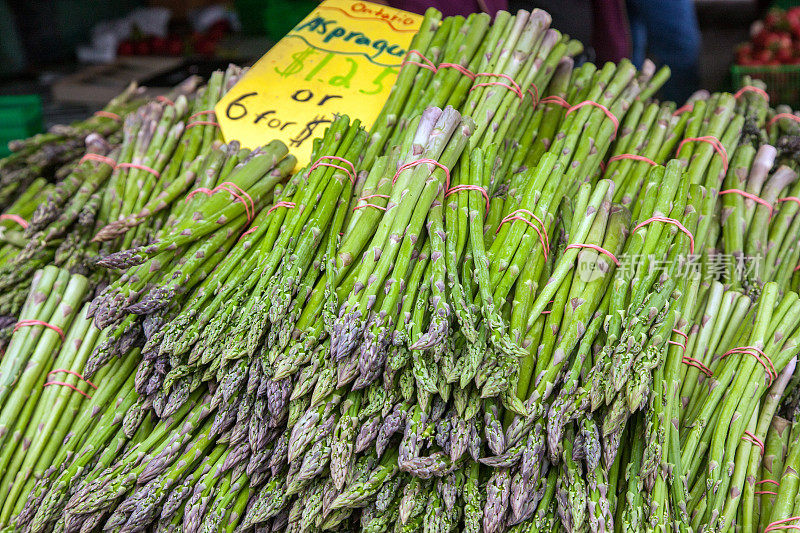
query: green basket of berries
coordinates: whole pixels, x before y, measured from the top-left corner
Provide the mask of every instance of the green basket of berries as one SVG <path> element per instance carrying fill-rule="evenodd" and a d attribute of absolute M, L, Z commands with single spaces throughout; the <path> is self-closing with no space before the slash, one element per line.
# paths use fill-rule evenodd
<path fill-rule="evenodd" d="M 800 106 L 800 7 L 785 8 L 771 8 L 763 20 L 755 21 L 750 29 L 751 39 L 737 47 L 735 64 L 731 68 L 732 86 L 736 90 L 747 84 L 746 79 L 757 79 L 765 81 L 772 105 L 783 103 L 795 107 Z"/>

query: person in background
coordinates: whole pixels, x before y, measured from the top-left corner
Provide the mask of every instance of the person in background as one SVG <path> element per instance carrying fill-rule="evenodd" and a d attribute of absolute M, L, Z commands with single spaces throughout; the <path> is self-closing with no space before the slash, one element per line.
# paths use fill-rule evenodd
<path fill-rule="evenodd" d="M 445 16 L 452 16 L 459 15 L 466 16 L 474 12 L 485 12 L 493 16 L 500 10 L 508 10 L 508 0 L 462 0 L 458 1 L 448 0 L 370 0 L 376 3 L 386 5 L 399 9 L 416 13 L 424 14 L 425 10 L 431 7 L 438 9 Z"/>
<path fill-rule="evenodd" d="M 646 57 L 650 57 L 659 65 L 667 65 L 671 70 L 671 77 L 661 90 L 662 99 L 683 102 L 699 87 L 699 72 L 698 68 L 701 38 L 693 1 L 689 0 L 627 0 L 628 18 L 630 22 L 632 42 L 632 61 L 639 68 Z"/>

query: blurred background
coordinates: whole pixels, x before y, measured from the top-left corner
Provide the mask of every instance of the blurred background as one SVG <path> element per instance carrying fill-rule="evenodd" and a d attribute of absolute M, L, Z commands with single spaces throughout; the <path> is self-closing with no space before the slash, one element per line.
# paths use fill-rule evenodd
<path fill-rule="evenodd" d="M 0 0 L 0 137 L 25 137 L 52 125 L 79 119 L 99 108 L 132 80 L 151 87 L 169 87 L 191 74 L 204 75 L 231 62 L 246 65 L 255 61 L 319 3 L 312 0 L 237 0 L 225 2 L 207 0 Z M 419 12 L 432 5 L 449 14 L 482 10 L 543 8 L 552 14 L 554 27 L 586 43 L 583 60 L 599 62 L 629 57 L 638 65 L 646 56 L 671 67 L 674 75 L 660 96 L 680 102 L 699 87 L 714 90 L 735 90 L 744 73 L 766 78 L 774 100 L 798 106 L 800 97 L 800 8 L 792 9 L 799 1 L 725 0 L 466 0 L 454 1 L 380 0 L 380 3 Z"/>

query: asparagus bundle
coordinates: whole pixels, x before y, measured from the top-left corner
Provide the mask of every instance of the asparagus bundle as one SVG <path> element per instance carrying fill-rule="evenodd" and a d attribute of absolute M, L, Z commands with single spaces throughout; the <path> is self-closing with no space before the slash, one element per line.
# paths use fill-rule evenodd
<path fill-rule="evenodd" d="M 3 216 L 4 236 L 11 246 L 4 246 L 0 277 L 3 294 L 0 311 L 7 323 L 17 315 L 28 290 L 31 274 L 49 263 L 89 276 L 93 287 L 105 282 L 109 279 L 94 268 L 93 259 L 101 250 L 99 245 L 89 245 L 92 235 L 107 224 L 118 206 L 116 202 L 118 189 L 125 190 L 126 183 L 131 193 L 147 190 L 170 162 L 182 154 L 172 154 L 183 128 L 183 123 L 175 120 L 186 114 L 187 103 L 198 84 L 197 78 L 191 78 L 175 88 L 170 95 L 148 103 L 133 98 L 136 89 L 132 87 L 109 104 L 109 108 L 85 123 L 62 128 L 61 133 L 36 137 L 18 144 L 22 149 L 3 161 L 11 169 L 17 155 L 36 157 L 46 153 L 53 143 L 74 144 L 72 152 L 85 143 L 85 150 L 77 154 L 78 158 L 57 175 L 58 184 L 45 187 L 40 179 L 29 183 L 22 177 L 15 178 L 15 186 L 21 187 L 18 198 Z M 147 241 L 163 222 L 151 218 L 141 229 L 139 240 Z M 159 187 L 174 180 L 174 176 L 164 176 L 168 179 L 160 182 Z M 117 249 L 125 243 L 120 239 L 115 245 Z M 2 335 L 7 338 L 9 331 L 4 327 Z M 180 160 L 170 167 L 179 169 Z M 234 75 L 239 71 L 233 68 L 228 71 Z M 60 135 L 72 140 L 62 142 Z M 36 199 L 44 193 L 46 200 Z M 116 249 L 106 246 L 106 252 Z M 26 171 L 34 168 L 28 164 Z"/>
<path fill-rule="evenodd" d="M 58 352 L 83 377 L 94 380 L 115 369 L 113 385 L 93 393 L 90 410 L 48 389 L 20 435 L 34 444 L 8 451 L 0 518 L 22 530 L 199 530 L 534 531 L 764 530 L 794 523 L 796 494 L 796 365 L 798 236 L 796 167 L 791 148 L 795 119 L 770 108 L 758 82 L 735 95 L 699 93 L 685 106 L 648 102 L 668 74 L 648 63 L 638 73 L 630 63 L 572 66 L 579 45 L 549 27 L 549 15 L 540 11 L 446 18 L 429 10 L 390 96 L 369 134 L 342 115 L 314 145 L 312 163 L 282 184 L 296 162 L 278 142 L 249 153 L 219 142 L 214 124 L 189 124 L 212 105 L 238 73 L 216 74 L 195 98 L 144 106 L 113 156 L 137 166 L 77 181 L 107 183 L 98 219 L 79 242 L 95 237 L 90 253 L 103 256 L 92 264 L 125 271 L 94 299 L 72 329 L 92 346 Z M 77 413 L 74 437 L 51 422 L 37 435 L 49 402 Z M 748 275 L 716 264 L 724 256 L 765 259 Z M 64 449 L 52 451 L 63 434 Z"/>
<path fill-rule="evenodd" d="M 72 170 L 75 164 L 85 152 L 84 143 L 87 136 L 93 134 L 112 140 L 116 138 L 120 129 L 122 117 L 143 103 L 137 85 L 131 84 L 104 108 L 87 119 L 67 126 L 54 126 L 51 131 L 27 139 L 14 141 L 9 144 L 12 154 L 0 160 L 0 209 L 4 209 L 32 183 L 39 177 L 44 177 L 51 181 L 59 181 Z M 188 83 L 196 83 L 195 79 Z"/>

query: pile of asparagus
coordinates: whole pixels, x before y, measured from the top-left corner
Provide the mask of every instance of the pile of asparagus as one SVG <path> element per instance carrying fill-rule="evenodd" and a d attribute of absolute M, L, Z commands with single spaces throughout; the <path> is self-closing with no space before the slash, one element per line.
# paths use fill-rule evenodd
<path fill-rule="evenodd" d="M 647 62 L 639 72 L 629 63 L 573 66 L 580 44 L 549 27 L 549 16 L 541 11 L 445 18 L 429 9 L 388 100 L 370 131 L 340 115 L 314 144 L 310 163 L 292 175 L 296 161 L 278 141 L 251 152 L 220 141 L 214 124 L 186 124 L 211 107 L 237 76 L 219 73 L 192 97 L 147 103 L 126 119 L 120 144 L 84 161 L 94 172 L 54 186 L 35 180 L 13 207 L 34 222 L 57 197 L 72 198 L 56 219 L 23 234 L 2 219 L 7 244 L 41 259 L 31 269 L 54 261 L 43 255 L 95 194 L 103 214 L 69 246 L 82 255 L 81 295 L 58 324 L 49 306 L 60 299 L 68 272 L 48 266 L 35 276 L 3 362 L 0 380 L 11 385 L 0 414 L 14 429 L 3 432 L 0 524 L 24 531 L 548 531 L 774 531 L 799 526 L 800 392 L 794 375 L 800 326 L 797 152 L 800 116 L 770 105 L 764 87 L 754 80 L 737 94 L 698 92 L 685 105 L 650 100 L 669 74 Z M 44 321 L 66 334 L 52 370 L 66 371 L 65 386 L 46 388 L 43 354 L 60 336 Z M 132 164 L 102 170 L 103 156 Z M 51 405 L 72 424 L 49 420 Z"/>

